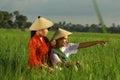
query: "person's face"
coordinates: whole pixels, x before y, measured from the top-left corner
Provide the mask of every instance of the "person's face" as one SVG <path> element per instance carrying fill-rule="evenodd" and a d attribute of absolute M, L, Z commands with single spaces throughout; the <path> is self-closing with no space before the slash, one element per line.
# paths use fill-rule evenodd
<path fill-rule="evenodd" d="M 48 32 L 48 29 L 40 29 L 42 30 L 38 30 L 38 34 L 41 36 L 45 36 L 43 37 L 47 36 Z"/>
<path fill-rule="evenodd" d="M 61 46 L 62 47 L 67 45 L 68 43 L 68 36 L 61 38 L 57 40 L 60 47 Z"/>

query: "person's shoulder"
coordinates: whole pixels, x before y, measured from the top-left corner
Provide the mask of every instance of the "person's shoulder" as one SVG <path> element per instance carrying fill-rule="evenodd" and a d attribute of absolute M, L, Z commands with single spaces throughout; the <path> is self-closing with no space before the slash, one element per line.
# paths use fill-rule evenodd
<path fill-rule="evenodd" d="M 35 35 L 35 36 L 32 37 L 29 41 L 29 43 L 38 43 L 40 38 L 39 37 Z"/>
<path fill-rule="evenodd" d="M 68 43 L 66 47 L 67 48 L 72 47 L 72 48 L 79 45 L 79 43 Z"/>
<path fill-rule="evenodd" d="M 68 43 L 67 46 L 70 46 L 75 44 L 77 43 Z"/>

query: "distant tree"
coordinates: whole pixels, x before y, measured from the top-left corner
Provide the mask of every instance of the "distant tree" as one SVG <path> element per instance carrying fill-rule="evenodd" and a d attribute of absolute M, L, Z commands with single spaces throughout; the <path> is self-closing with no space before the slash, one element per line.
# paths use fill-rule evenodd
<path fill-rule="evenodd" d="M 117 25 L 117 28 L 119 34 L 120 32 L 120 25 Z"/>
<path fill-rule="evenodd" d="M 62 25 L 62 24 L 61 20 L 58 24 L 58 25 Z"/>
<path fill-rule="evenodd" d="M 14 11 L 15 21 L 16 28 L 19 28 L 24 31 L 25 30 L 25 26 L 27 21 L 27 17 L 20 14 L 19 11 Z"/>
<path fill-rule="evenodd" d="M 31 22 L 26 22 L 25 27 L 25 28 L 29 28 L 30 27 L 32 23 Z"/>
<path fill-rule="evenodd" d="M 0 11 L 0 24 L 2 22 L 4 18 L 4 13 L 3 15 L 2 11 Z"/>
<path fill-rule="evenodd" d="M 98 25 L 94 24 L 92 24 L 89 29 L 88 31 L 91 32 L 100 32 L 100 27 Z"/>
<path fill-rule="evenodd" d="M 120 27 L 115 25 L 115 24 L 114 22 L 110 28 L 108 28 L 108 31 L 111 33 L 120 33 Z"/>
<path fill-rule="evenodd" d="M 65 26 L 66 25 L 66 21 L 63 21 L 63 24 L 61 25 Z"/>
<path fill-rule="evenodd" d="M 20 15 L 16 17 L 16 21 L 19 26 L 20 29 L 21 27 L 21 31 L 22 30 L 26 29 L 24 28 L 27 21 L 27 17 L 22 15 Z"/>
<path fill-rule="evenodd" d="M 5 11 L 0 11 L 0 26 L 3 28 L 10 28 L 12 25 L 9 24 L 9 20 L 10 21 L 12 16 L 11 15 L 9 12 Z"/>
<path fill-rule="evenodd" d="M 13 12 L 15 16 L 19 16 L 19 14 L 20 16 L 19 11 L 15 11 Z"/>

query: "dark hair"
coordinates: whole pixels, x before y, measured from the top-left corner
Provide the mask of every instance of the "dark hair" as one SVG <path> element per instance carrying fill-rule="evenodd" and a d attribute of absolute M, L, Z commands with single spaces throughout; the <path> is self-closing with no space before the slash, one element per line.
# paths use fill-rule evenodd
<path fill-rule="evenodd" d="M 31 38 L 35 35 L 36 31 L 31 31 Z"/>
<path fill-rule="evenodd" d="M 44 37 L 44 39 L 48 47 L 50 47 L 50 43 L 51 44 L 48 38 L 46 37 Z"/>

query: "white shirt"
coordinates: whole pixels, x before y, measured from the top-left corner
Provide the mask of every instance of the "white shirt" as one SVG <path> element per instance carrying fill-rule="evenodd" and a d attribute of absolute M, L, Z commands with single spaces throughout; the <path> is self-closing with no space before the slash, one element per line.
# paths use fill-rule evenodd
<path fill-rule="evenodd" d="M 66 55 L 64 56 L 68 57 L 72 54 L 76 54 L 78 50 L 79 44 L 77 43 L 69 43 L 67 46 L 63 47 L 62 48 L 62 52 Z M 52 64 L 55 66 L 56 66 L 56 63 L 61 62 L 61 60 L 58 55 L 53 52 L 51 52 L 50 56 Z"/>

